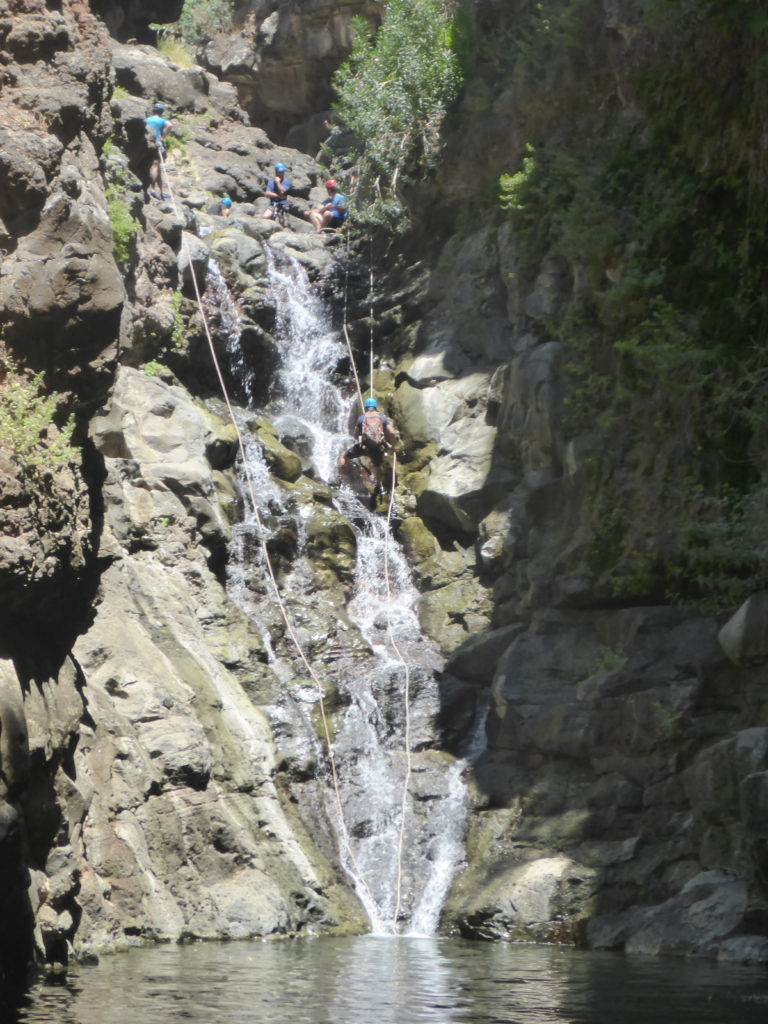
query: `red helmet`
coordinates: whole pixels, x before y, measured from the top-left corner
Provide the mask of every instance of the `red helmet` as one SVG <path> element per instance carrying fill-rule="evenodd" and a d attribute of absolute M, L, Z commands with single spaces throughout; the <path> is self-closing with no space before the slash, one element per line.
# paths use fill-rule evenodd
<path fill-rule="evenodd" d="M 325 184 L 326 189 L 338 189 L 338 181 L 335 179 L 328 179 Z"/>

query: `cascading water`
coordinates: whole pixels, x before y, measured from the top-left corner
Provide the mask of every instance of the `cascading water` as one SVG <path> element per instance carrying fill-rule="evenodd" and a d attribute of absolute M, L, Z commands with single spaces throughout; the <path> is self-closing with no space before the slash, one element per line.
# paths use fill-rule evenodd
<path fill-rule="evenodd" d="M 282 355 L 282 361 L 277 374 L 274 400 L 268 411 L 278 432 L 289 431 L 297 420 L 309 438 L 312 463 L 315 472 L 322 480 L 329 481 L 334 473 L 336 459 L 347 433 L 346 424 L 349 405 L 331 379 L 332 372 L 346 352 L 336 333 L 332 331 L 321 301 L 312 289 L 305 270 L 293 259 L 282 269 L 276 262 L 271 250 L 267 249 L 268 272 L 277 310 L 276 332 Z"/>
<path fill-rule="evenodd" d="M 348 442 L 347 424 L 353 399 L 334 380 L 335 370 L 346 353 L 304 271 L 295 261 L 280 266 L 268 251 L 269 272 L 277 316 L 276 340 L 283 355 L 266 412 L 281 436 L 290 438 L 317 479 L 333 484 L 333 507 L 355 530 L 357 557 L 354 583 L 345 611 L 370 649 L 369 656 L 325 658 L 319 674 L 332 673 L 337 706 L 333 744 L 344 822 L 339 823 L 336 796 L 324 787 L 326 815 L 350 841 L 339 844 L 342 860 L 370 917 L 373 932 L 405 931 L 409 934 L 434 934 L 444 896 L 462 859 L 467 796 L 461 775 L 467 766 L 439 750 L 435 723 L 441 707 L 437 680 L 442 661 L 433 645 L 421 634 L 415 610 L 417 596 L 406 561 L 381 516 L 372 514 L 352 491 L 334 482 L 336 457 Z M 311 720 L 318 696 L 305 685 L 297 687 L 293 701 L 268 710 L 280 737 L 293 737 L 296 758 L 320 758 L 319 740 Z M 230 556 L 229 593 L 266 632 L 258 602 L 253 600 L 246 582 L 261 554 L 254 540 L 254 515 L 250 513 L 236 530 Z M 257 445 L 248 454 L 250 472 L 260 507 L 276 509 L 276 519 L 289 512 L 284 494 L 269 476 Z M 304 559 L 297 557 L 280 584 L 296 606 L 315 601 Z M 303 522 L 312 512 L 294 505 L 290 511 L 298 549 L 303 543 Z M 412 770 L 404 806 L 403 787 L 409 762 Z M 406 672 L 411 694 L 408 709 L 405 703 Z M 409 723 L 410 751 L 403 743 Z M 403 827 L 402 859 L 398 854 Z M 392 921 L 399 906 L 399 922 Z"/>

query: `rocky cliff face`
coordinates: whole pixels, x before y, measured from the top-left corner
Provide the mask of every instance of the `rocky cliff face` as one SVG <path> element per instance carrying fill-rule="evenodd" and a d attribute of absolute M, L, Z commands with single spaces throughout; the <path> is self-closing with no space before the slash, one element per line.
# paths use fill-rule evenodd
<path fill-rule="evenodd" d="M 56 12 L 30 0 L 1 11 L 4 192 L 0 195 L 2 348 L 24 371 L 41 372 L 61 404 L 40 434 L 49 444 L 73 410 L 83 460 L 36 470 L 5 440 L 0 452 L 3 516 L 0 569 L 0 864 L 9 883 L 1 894 L 0 965 L 9 987 L 35 955 L 53 962 L 139 940 L 363 929 L 366 918 L 347 883 L 323 802 L 324 776 L 297 743 L 294 720 L 307 683 L 273 607 L 258 628 L 227 595 L 224 564 L 243 500 L 236 477 L 237 439 L 221 403 L 188 271 L 193 264 L 203 285 L 225 380 L 241 406 L 265 403 L 278 357 L 275 303 L 265 288 L 266 247 L 299 262 L 330 301 L 351 295 L 350 328 L 361 351 L 367 345 L 367 254 L 342 258 L 341 238 L 314 236 L 301 213 L 320 194 L 321 168 L 249 124 L 234 87 L 199 67 L 182 72 L 150 48 L 116 44 L 86 6 L 67 1 Z M 474 763 L 465 861 L 444 909 L 443 926 L 473 937 L 578 941 L 600 947 L 765 960 L 768 743 L 763 686 L 765 601 L 758 594 L 734 617 L 669 606 L 606 602 L 588 573 L 583 516 L 589 486 L 590 437 L 565 437 L 562 425 L 561 347 L 540 329 L 579 281 L 579 270 L 545 253 L 530 282 L 522 284 L 513 230 L 478 213 L 469 226 L 457 210 L 477 168 L 464 160 L 469 139 L 488 181 L 517 162 L 530 125 L 544 123 L 546 95 L 561 97 L 585 69 L 566 59 L 541 83 L 505 81 L 482 61 L 467 86 L 438 185 L 424 207 L 441 229 L 375 267 L 376 357 L 373 385 L 401 431 L 398 538 L 415 572 L 421 626 L 448 660 L 439 687 L 442 711 L 424 695 L 420 744 L 418 799 L 423 808 L 440 795 L 428 780 L 427 763 L 459 749 L 476 708 L 488 703 L 486 750 Z M 356 534 L 314 472 L 309 442 L 263 420 L 253 426 L 289 511 L 270 507 L 270 537 L 281 578 L 292 572 L 297 536 L 307 520 L 311 552 L 308 589 L 290 598 L 312 654 L 326 665 L 350 659 L 328 683 L 330 703 L 344 701 L 340 675 L 371 652 L 346 615 Z M 147 201 L 146 108 L 155 96 L 172 105 L 178 142 L 167 157 L 174 202 Z M 595 53 L 621 90 L 621 62 L 633 57 L 631 10 L 608 4 L 595 19 Z M 264 182 L 276 158 L 289 162 L 295 187 L 287 231 L 261 219 Z M 227 283 L 238 320 L 239 349 L 228 350 L 227 320 L 209 255 Z M 480 27 L 514 28 L 516 12 L 479 4 Z M 210 201 L 226 190 L 235 202 L 228 221 L 205 214 Z M 291 116 L 313 107 L 303 92 Z"/>
<path fill-rule="evenodd" d="M 280 2 L 264 0 L 258 3 L 236 4 L 234 20 L 242 25 L 237 36 L 225 35 L 213 39 L 203 46 L 199 55 L 202 64 L 224 81 L 235 85 L 241 106 L 248 112 L 252 122 L 264 128 L 272 139 L 308 153 L 316 153 L 327 132 L 326 123 L 334 97 L 331 85 L 332 75 L 349 52 L 351 37 L 350 23 L 353 17 L 363 17 L 374 27 L 381 22 L 381 7 L 376 2 L 353 0 L 345 2 Z"/>
<path fill-rule="evenodd" d="M 312 838 L 288 795 L 268 721 L 243 691 L 243 682 L 266 697 L 278 685 L 257 630 L 225 596 L 223 560 L 238 502 L 235 474 L 236 439 L 218 411 L 206 408 L 165 369 L 161 378 L 133 367 L 162 359 L 175 365 L 198 396 L 215 391 L 200 322 L 191 322 L 189 262 L 205 288 L 208 250 L 195 236 L 197 212 L 227 190 L 246 220 L 210 239 L 220 258 L 249 290 L 239 307 L 243 348 L 253 370 L 266 371 L 274 347 L 269 331 L 276 312 L 264 298 L 262 241 L 274 231 L 253 205 L 274 162 L 288 151 L 276 150 L 262 130 L 247 127 L 233 91 L 199 69 L 185 74 L 148 49 L 123 50 L 84 5 L 66 3 L 59 12 L 32 3 L 4 11 L 3 265 L 0 280 L 4 359 L 13 359 L 4 382 L 6 409 L 17 408 L 15 389 L 30 397 L 19 418 L 27 431 L 3 434 L 2 695 L 0 702 L 2 854 L 2 999 L 22 983 L 32 958 L 62 963 L 75 952 L 119 947 L 141 935 L 169 938 L 362 929 L 366 920 L 355 897 L 341 881 L 332 839 L 318 831 Z M 173 105 L 183 143 L 176 155 L 180 205 L 146 202 L 149 151 L 144 129 L 147 106 L 157 95 Z M 318 274 L 329 264 L 325 246 L 299 218 L 285 245 Z M 292 153 L 297 217 L 321 173 L 312 162 Z M 50 454 L 70 412 L 84 461 L 53 464 Z M 59 405 L 43 413 L 34 396 L 40 371 Z M 120 100 L 110 99 L 115 79 L 126 83 Z"/>
<path fill-rule="evenodd" d="M 392 325 L 393 400 L 411 458 L 408 483 L 416 495 L 416 511 L 442 547 L 475 551 L 477 583 L 484 587 L 492 628 L 482 629 L 457 584 L 435 589 L 426 580 L 422 612 L 445 645 L 448 671 L 489 693 L 488 750 L 477 765 L 478 809 L 468 829 L 468 870 L 456 880 L 443 920 L 476 937 L 576 937 L 598 948 L 765 959 L 765 724 L 761 693 L 759 593 L 732 620 L 733 606 L 713 615 L 636 599 L 639 591 L 615 598 L 601 585 L 593 562 L 596 467 L 608 464 L 626 482 L 643 457 L 636 449 L 623 465 L 606 452 L 595 421 L 574 432 L 564 362 L 574 358 L 548 328 L 588 290 L 593 270 L 553 249 L 541 251 L 533 268 L 521 262 L 522 240 L 482 202 L 482 188 L 523 163 L 528 143 L 555 150 L 582 132 L 597 145 L 643 123 L 632 74 L 649 54 L 648 30 L 632 5 L 606 4 L 576 13 L 566 5 L 502 12 L 496 3 L 475 8 L 481 32 L 515 42 L 512 52 L 489 45 L 476 64 L 453 122 L 435 188 L 425 199 L 432 217 L 452 226 L 442 237 L 418 241 L 419 250 L 438 242 L 423 275 L 405 268 L 395 302 L 380 294 L 382 325 Z M 715 763 L 730 762 L 725 788 Z M 531 52 L 547 63 L 531 66 Z M 457 623 L 471 635 L 462 642 Z"/>

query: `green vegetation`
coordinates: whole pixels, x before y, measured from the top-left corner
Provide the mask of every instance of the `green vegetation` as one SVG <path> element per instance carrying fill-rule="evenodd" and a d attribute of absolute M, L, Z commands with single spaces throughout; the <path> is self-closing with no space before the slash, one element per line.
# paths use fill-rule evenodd
<path fill-rule="evenodd" d="M 180 67 L 190 67 L 195 61 L 195 49 L 218 34 L 229 32 L 233 28 L 234 0 L 185 0 L 179 20 L 171 27 L 160 25 L 151 25 L 158 33 L 158 50 Z"/>
<path fill-rule="evenodd" d="M 174 130 L 164 137 L 164 143 L 167 153 L 174 154 L 175 158 L 184 160 L 188 158 L 187 149 L 187 143 L 191 136 L 190 130 L 187 126 L 174 121 Z"/>
<path fill-rule="evenodd" d="M 354 191 L 357 222 L 400 224 L 407 218 L 407 185 L 424 177 L 437 160 L 442 146 L 440 131 L 449 106 L 457 97 L 463 77 L 457 47 L 466 58 L 468 31 L 466 14 L 460 21 L 447 16 L 442 0 L 389 0 L 383 24 L 373 36 L 366 20 L 357 17 L 353 23 L 353 45 L 350 57 L 336 75 L 338 125 L 327 144 L 324 156 L 333 175 L 350 182 L 346 189 Z"/>
<path fill-rule="evenodd" d="M 113 237 L 113 253 L 115 260 L 119 267 L 124 267 L 128 265 L 131 259 L 134 244 L 138 228 L 138 224 L 131 215 L 130 208 L 124 198 L 117 194 L 113 186 L 108 186 L 106 190 L 109 216 Z"/>
<path fill-rule="evenodd" d="M 226 32 L 233 26 L 234 4 L 233 0 L 185 0 L 184 6 L 178 24 L 183 40 L 192 45 L 197 45 L 219 33 Z"/>
<path fill-rule="evenodd" d="M 606 645 L 601 645 L 595 664 L 594 672 L 607 672 L 617 668 L 625 662 L 625 655 Z"/>
<path fill-rule="evenodd" d="M 39 373 L 30 377 L 20 372 L 13 361 L 6 357 L 4 378 L 0 384 L 0 445 L 28 475 L 36 475 L 47 467 L 65 464 L 79 459 L 79 450 L 72 445 L 71 440 L 74 428 L 74 420 L 72 415 L 62 427 L 56 427 L 55 418 L 61 400 L 58 393 L 45 394 L 43 374 Z"/>
<path fill-rule="evenodd" d="M 595 438 L 588 470 L 591 498 L 585 515 L 591 535 L 590 568 L 605 597 L 684 600 L 715 606 L 733 603 L 768 583 L 765 458 L 768 426 L 768 197 L 763 140 L 768 130 L 768 12 L 766 3 L 646 0 L 645 42 L 634 50 L 642 55 L 624 86 L 643 118 L 624 116 L 623 96 L 607 75 L 592 84 L 600 98 L 558 149 L 528 148 L 517 171 L 500 176 L 499 207 L 512 220 L 521 257 L 520 275 L 530 285 L 546 254 L 574 276 L 572 300 L 554 313 L 544 332 L 564 345 L 565 435 Z M 515 58 L 530 69 L 540 67 L 554 41 L 577 49 L 590 30 L 589 7 L 578 3 L 567 6 L 539 4 Z"/>
<path fill-rule="evenodd" d="M 185 326 L 181 311 L 183 296 L 180 291 L 175 291 L 171 297 L 170 303 L 173 314 L 173 326 L 171 336 L 171 342 L 174 349 L 179 350 L 183 349 L 185 338 Z"/>
<path fill-rule="evenodd" d="M 157 48 L 159 52 L 178 67 L 184 69 L 192 67 L 196 63 L 194 51 L 185 40 L 164 31 L 158 35 Z"/>
<path fill-rule="evenodd" d="M 156 360 L 149 360 L 142 367 L 144 373 L 149 376 L 160 376 L 166 372 L 167 372 L 167 367 L 163 364 Z"/>
<path fill-rule="evenodd" d="M 109 217 L 113 238 L 113 254 L 116 262 L 121 269 L 127 267 L 131 260 L 139 225 L 132 215 L 129 203 L 130 192 L 128 180 L 131 176 L 119 159 L 109 160 L 115 151 L 114 140 L 110 137 L 105 141 L 101 155 L 104 160 L 105 196 L 107 200 Z"/>

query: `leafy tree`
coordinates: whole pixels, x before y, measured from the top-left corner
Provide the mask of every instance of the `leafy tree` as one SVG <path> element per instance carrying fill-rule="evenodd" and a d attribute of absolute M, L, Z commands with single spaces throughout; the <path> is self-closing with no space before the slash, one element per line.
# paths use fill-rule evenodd
<path fill-rule="evenodd" d="M 182 38 L 187 44 L 197 45 L 226 30 L 232 25 L 234 6 L 233 0 L 185 0 L 182 12 L 178 22 L 178 28 Z"/>
<path fill-rule="evenodd" d="M 406 205 L 402 190 L 407 181 L 419 178 L 437 161 L 441 147 L 440 129 L 448 107 L 457 96 L 462 82 L 461 68 L 453 46 L 453 22 L 441 0 L 389 0 L 383 24 L 374 36 L 363 18 L 353 20 L 353 43 L 350 57 L 336 74 L 338 128 L 329 141 L 329 150 L 338 161 L 330 165 L 333 173 L 349 172 L 354 178 L 357 206 L 364 219 L 396 221 L 404 216 Z"/>

